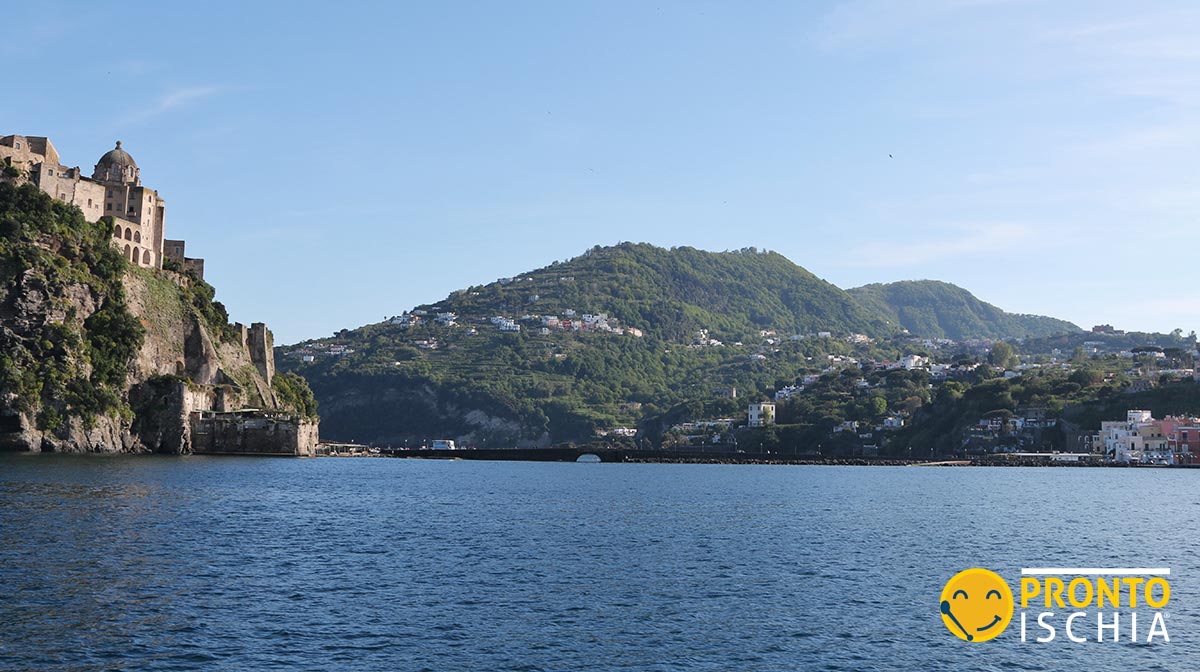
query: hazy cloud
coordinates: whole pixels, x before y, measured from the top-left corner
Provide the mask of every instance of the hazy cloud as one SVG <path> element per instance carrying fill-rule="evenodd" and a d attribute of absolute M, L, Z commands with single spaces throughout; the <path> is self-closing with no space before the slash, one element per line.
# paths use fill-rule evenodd
<path fill-rule="evenodd" d="M 178 89 L 168 92 L 161 97 L 153 109 L 154 113 L 162 113 L 196 100 L 206 98 L 221 92 L 221 87 L 211 86 L 199 86 Z"/>
<path fill-rule="evenodd" d="M 211 85 L 205 86 L 193 86 L 177 88 L 166 92 L 150 104 L 133 112 L 126 117 L 125 122 L 127 123 L 149 119 L 227 91 L 227 87 Z"/>

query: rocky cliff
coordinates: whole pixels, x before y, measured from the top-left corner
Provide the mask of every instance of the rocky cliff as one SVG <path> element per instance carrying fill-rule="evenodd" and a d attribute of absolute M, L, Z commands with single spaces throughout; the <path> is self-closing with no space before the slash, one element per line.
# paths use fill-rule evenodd
<path fill-rule="evenodd" d="M 285 380 L 286 400 L 276 394 L 271 332 L 263 325 L 230 324 L 212 288 L 192 273 L 131 267 L 110 245 L 108 222 L 88 223 L 74 206 L 55 201 L 34 187 L 0 184 L 0 450 L 84 452 L 191 452 L 190 417 L 197 411 L 231 411 L 244 408 L 291 410 L 307 416 L 312 409 L 297 408 L 296 380 Z"/>

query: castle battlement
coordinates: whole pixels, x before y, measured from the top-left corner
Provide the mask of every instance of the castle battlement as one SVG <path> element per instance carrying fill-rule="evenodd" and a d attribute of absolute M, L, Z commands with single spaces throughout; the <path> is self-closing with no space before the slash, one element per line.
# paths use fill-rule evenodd
<path fill-rule="evenodd" d="M 139 168 L 131 155 L 123 149 L 120 141 L 97 162 L 90 177 L 85 177 L 79 167 L 64 166 L 56 149 L 47 137 L 11 135 L 0 137 L 0 179 L 31 182 L 56 199 L 77 206 L 89 222 L 110 218 L 112 223 L 112 243 L 132 263 L 140 267 L 162 268 L 164 258 L 176 260 L 183 269 L 203 275 L 203 260 L 184 258 L 184 241 L 166 241 L 164 237 L 166 203 L 155 190 L 142 186 Z"/>

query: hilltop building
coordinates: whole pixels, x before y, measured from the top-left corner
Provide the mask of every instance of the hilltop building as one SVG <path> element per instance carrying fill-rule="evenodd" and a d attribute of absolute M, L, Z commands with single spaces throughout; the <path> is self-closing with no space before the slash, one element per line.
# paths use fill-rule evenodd
<path fill-rule="evenodd" d="M 30 181 L 55 199 L 78 206 L 89 223 L 108 217 L 112 223 L 112 243 L 132 263 L 141 267 L 162 268 L 164 258 L 175 259 L 184 270 L 192 270 L 203 277 L 203 260 L 185 258 L 183 241 L 166 241 L 164 237 L 166 204 L 157 191 L 142 185 L 139 168 L 131 155 L 123 149 L 120 141 L 97 161 L 90 177 L 84 176 L 80 168 L 62 165 L 58 151 L 47 137 L 9 135 L 0 137 L 0 170 L 7 181 Z"/>

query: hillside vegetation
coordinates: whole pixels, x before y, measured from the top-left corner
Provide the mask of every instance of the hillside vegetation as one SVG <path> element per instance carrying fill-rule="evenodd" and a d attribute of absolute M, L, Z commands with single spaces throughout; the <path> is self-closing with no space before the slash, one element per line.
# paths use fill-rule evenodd
<path fill-rule="evenodd" d="M 646 244 L 625 243 L 611 247 L 596 247 L 577 258 L 523 274 L 506 283 L 499 282 L 454 293 L 444 301 L 423 308 L 454 311 L 461 314 L 516 313 L 562 314 L 567 308 L 582 312 L 606 312 L 627 326 L 643 329 L 656 337 L 669 340 L 690 340 L 699 329 L 707 329 L 716 339 L 740 339 L 765 328 L 794 334 L 819 331 L 856 332 L 881 335 L 889 330 L 878 317 L 855 303 L 843 290 L 819 278 L 777 253 L 749 248 L 732 252 L 714 253 L 687 247 L 666 249 Z"/>
<path fill-rule="evenodd" d="M 39 430 L 58 431 L 71 417 L 90 428 L 99 416 L 128 416 L 130 412 L 123 395 L 129 361 L 142 343 L 145 331 L 127 309 L 122 279 L 127 264 L 110 243 L 111 228 L 105 223 L 88 223 L 77 208 L 50 198 L 32 185 L 17 187 L 0 182 L 0 314 L 8 316 L 0 330 L 0 421 L 6 431 L 19 426 L 18 415 L 33 416 Z"/>

